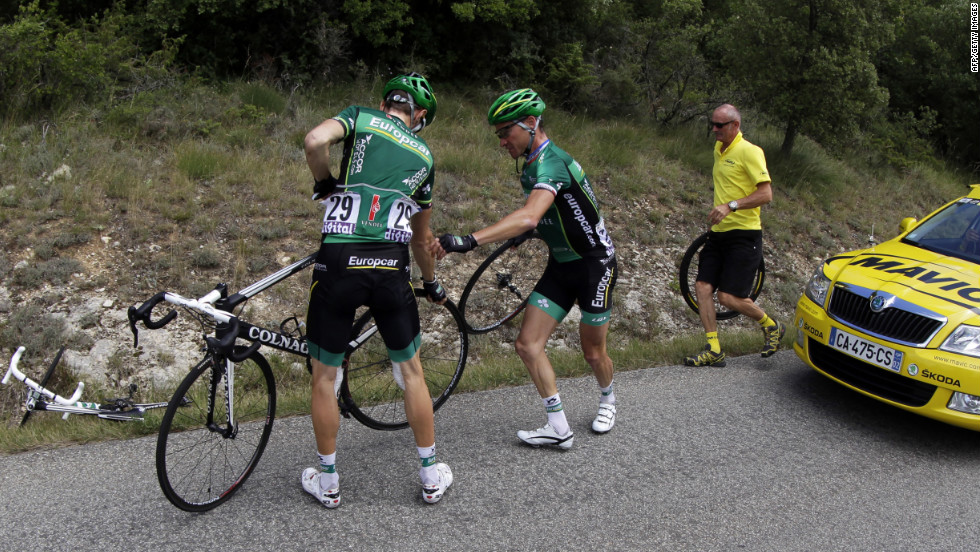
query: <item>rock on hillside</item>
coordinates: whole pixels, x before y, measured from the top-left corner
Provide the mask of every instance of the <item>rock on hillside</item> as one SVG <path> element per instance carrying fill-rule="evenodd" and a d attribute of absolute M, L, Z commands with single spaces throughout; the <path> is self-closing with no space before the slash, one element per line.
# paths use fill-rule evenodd
<path fill-rule="evenodd" d="M 83 381 L 125 386 L 132 382 L 142 385 L 169 385 L 200 359 L 200 324 L 184 314 L 164 330 L 150 331 L 141 327 L 138 349 L 134 349 L 126 312 L 129 306 L 151 297 L 158 289 L 145 289 L 143 296 L 126 301 L 115 287 L 115 276 L 131 269 L 134 256 L 160 249 L 154 243 L 127 250 L 109 234 L 70 253 L 85 267 L 60 286 L 45 285 L 25 294 L 0 286 L 0 313 L 8 316 L 37 296 L 62 298 L 44 312 L 55 320 L 61 320 L 73 334 L 63 360 Z M 698 233 L 679 227 L 671 230 L 672 242 L 682 244 L 645 247 L 614 235 L 621 272 L 615 298 L 614 324 L 610 334 L 610 347 L 621 345 L 629 338 L 662 340 L 701 331 L 696 316 L 686 307 L 676 289 L 676 267 L 690 238 Z M 769 271 L 763 307 L 785 322 L 791 317 L 793 299 L 772 302 L 779 295 L 772 291 L 783 282 L 798 290 L 816 262 L 801 253 L 767 252 L 767 266 L 781 268 Z M 305 315 L 305 291 L 309 276 L 306 271 L 288 280 L 294 291 L 288 294 L 262 294 L 248 302 L 247 318 L 260 324 L 273 324 L 292 315 Z M 453 298 L 458 298 L 469 275 L 492 249 L 484 246 L 466 255 L 450 257 L 439 264 L 439 275 Z M 577 311 L 573 311 L 556 333 L 550 346 L 577 348 Z M 29 351 L 23 362 L 37 371 L 54 352 Z M 32 263 L 29 250 L 14 260 L 13 272 L 24 269 Z M 514 330 L 495 332 L 505 348 L 510 346 Z M 746 320 L 735 320 L 722 323 L 730 329 L 733 325 L 751 328 Z M 280 255 L 281 267 L 295 260 L 295 255 Z M 208 275 L 200 277 L 218 282 L 224 275 Z M 185 290 L 168 290 L 187 295 Z"/>

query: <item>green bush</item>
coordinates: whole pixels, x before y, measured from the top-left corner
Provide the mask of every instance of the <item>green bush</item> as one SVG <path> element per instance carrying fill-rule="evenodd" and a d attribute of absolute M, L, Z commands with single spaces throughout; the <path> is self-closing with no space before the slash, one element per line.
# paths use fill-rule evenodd
<path fill-rule="evenodd" d="M 132 89 L 146 86 L 146 78 L 170 58 L 166 49 L 149 59 L 140 55 L 133 26 L 133 16 L 124 14 L 121 9 L 107 12 L 104 16 L 69 26 L 51 11 L 42 10 L 36 0 L 20 8 L 20 12 L 11 24 L 0 26 L 0 102 L 6 115 L 44 111 L 55 111 L 83 102 L 103 102 Z"/>
<path fill-rule="evenodd" d="M 253 106 L 270 113 L 280 114 L 285 110 L 286 104 L 286 99 L 281 96 L 276 90 L 266 85 L 259 83 L 251 83 L 244 86 L 239 94 L 243 103 L 249 106 Z"/>

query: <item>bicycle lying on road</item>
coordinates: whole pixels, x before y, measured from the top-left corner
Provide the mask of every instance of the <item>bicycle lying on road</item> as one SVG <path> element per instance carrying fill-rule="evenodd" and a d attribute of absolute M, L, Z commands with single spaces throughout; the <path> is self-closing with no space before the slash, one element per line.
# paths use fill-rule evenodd
<path fill-rule="evenodd" d="M 698 264 L 694 259 L 700 259 L 700 253 L 708 239 L 709 232 L 705 232 L 696 238 L 685 252 L 680 263 L 678 277 L 681 293 L 686 303 L 695 313 L 699 313 L 699 306 L 694 287 L 698 270 Z M 762 292 L 765 279 L 765 264 L 764 259 L 760 259 L 760 263 L 756 272 L 750 294 L 750 298 L 755 301 Z M 725 320 L 737 317 L 740 313 L 722 306 L 715 297 L 714 306 L 716 310 L 716 320 Z"/>
<path fill-rule="evenodd" d="M 44 387 L 53 375 L 65 348 L 60 349 L 40 381 L 36 382 L 25 375 L 18 367 L 21 358 L 26 349 L 22 346 L 17 348 L 11 359 L 8 369 L 0 383 L 9 384 L 11 377 L 21 382 L 28 388 L 25 409 L 20 425 L 25 424 L 33 411 L 44 411 L 61 412 L 66 420 L 70 414 L 94 415 L 100 418 L 119 421 L 143 421 L 146 410 L 168 407 L 168 402 L 134 403 L 131 396 L 126 398 L 105 399 L 100 403 L 80 401 L 84 386 L 84 382 L 79 381 L 75 390 L 71 396 L 66 398 Z"/>
<path fill-rule="evenodd" d="M 128 315 L 136 346 L 138 342 L 138 321 L 150 330 L 164 327 L 178 315 L 173 308 L 157 320 L 152 317 L 153 308 L 164 302 L 179 306 L 196 318 L 210 335 L 205 335 L 205 356 L 183 379 L 169 402 L 161 424 L 156 451 L 157 478 L 165 495 L 176 507 L 188 511 L 207 511 L 226 501 L 252 473 L 268 441 L 276 411 L 275 379 L 268 361 L 258 350 L 263 345 L 309 359 L 301 324 L 293 317 L 285 319 L 277 330 L 252 325 L 234 314 L 247 300 L 313 264 L 317 254 L 312 254 L 231 295 L 225 283 L 198 299 L 190 299 L 171 292 L 160 292 L 138 307 L 129 307 Z M 407 427 L 401 388 L 393 377 L 390 360 L 370 311 L 366 311 L 355 320 L 342 367 L 343 374 L 338 391 L 341 413 L 376 429 L 393 430 Z M 419 300 L 422 337 L 421 358 L 435 411 L 444 404 L 458 383 L 465 367 L 468 345 L 465 323 L 454 304 L 448 300 L 442 305 Z M 252 343 L 246 346 L 237 344 L 238 338 Z M 421 289 L 416 290 L 417 299 L 425 295 Z"/>

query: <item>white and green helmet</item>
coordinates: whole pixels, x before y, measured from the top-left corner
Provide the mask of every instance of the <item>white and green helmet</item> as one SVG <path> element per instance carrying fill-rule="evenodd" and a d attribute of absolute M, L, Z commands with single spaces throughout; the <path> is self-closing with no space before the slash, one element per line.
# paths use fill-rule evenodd
<path fill-rule="evenodd" d="M 414 110 L 416 106 L 425 109 L 427 112 L 420 126 L 412 130 L 416 132 L 431 123 L 436 115 L 437 101 L 431 86 L 423 76 L 415 72 L 409 74 L 396 76 L 387 83 L 383 92 L 383 100 L 412 103 L 412 117 L 414 121 Z M 406 91 L 411 97 L 411 102 L 407 102 L 407 99 L 401 98 L 394 99 L 389 96 L 395 90 Z"/>
<path fill-rule="evenodd" d="M 492 125 L 521 119 L 528 116 L 540 116 L 546 108 L 545 103 L 535 91 L 529 88 L 524 88 L 506 92 L 493 102 L 489 109 L 487 117 L 488 123 Z"/>

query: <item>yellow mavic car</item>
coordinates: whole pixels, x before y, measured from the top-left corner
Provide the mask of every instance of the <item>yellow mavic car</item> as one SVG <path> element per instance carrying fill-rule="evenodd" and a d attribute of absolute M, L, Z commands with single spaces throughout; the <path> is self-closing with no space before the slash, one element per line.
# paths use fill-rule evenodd
<path fill-rule="evenodd" d="M 915 413 L 961 427 L 980 431 L 980 185 L 973 185 L 970 193 L 940 208 L 920 222 L 905 218 L 900 236 L 870 248 L 829 258 L 815 271 L 796 307 L 795 318 L 798 330 L 794 348 L 798 356 L 811 367 L 835 381 L 871 397 Z"/>

